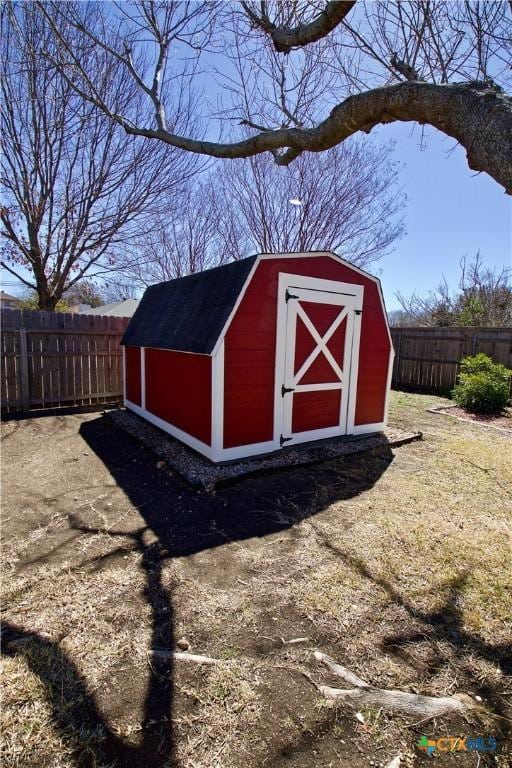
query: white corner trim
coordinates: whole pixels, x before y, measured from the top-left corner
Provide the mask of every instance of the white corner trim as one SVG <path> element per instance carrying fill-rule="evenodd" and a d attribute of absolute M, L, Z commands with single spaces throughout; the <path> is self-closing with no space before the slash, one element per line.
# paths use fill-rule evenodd
<path fill-rule="evenodd" d="M 122 349 L 122 365 L 123 387 L 123 400 L 125 403 L 127 398 L 126 385 L 126 348 L 123 344 Z"/>
<path fill-rule="evenodd" d="M 215 460 L 218 460 L 217 456 L 221 454 L 223 447 L 224 419 L 224 368 L 225 356 L 224 339 L 221 339 L 221 343 L 217 351 L 212 357 L 212 375 L 211 410 L 211 434 L 212 446 L 215 456 Z"/>
<path fill-rule="evenodd" d="M 347 406 L 346 429 L 346 434 L 354 434 L 355 413 L 357 400 L 357 393 L 358 375 L 360 352 L 360 343 L 362 315 L 354 313 L 353 320 L 351 360 L 349 372 L 349 390 Z"/>
<path fill-rule="evenodd" d="M 395 354 L 393 345 L 391 343 L 391 346 L 388 364 L 388 371 L 386 389 L 385 403 L 384 410 L 384 422 L 386 426 L 388 423 L 389 405 L 390 401 L 391 387 L 392 376 L 394 361 Z"/>
<path fill-rule="evenodd" d="M 141 394 L 141 406 L 144 410 L 146 407 L 146 377 L 145 354 L 145 347 L 140 347 L 140 356 Z"/>
<path fill-rule="evenodd" d="M 131 410 L 148 421 L 213 461 L 219 460 L 214 455 L 214 450 L 208 445 L 148 411 L 148 410 L 137 405 L 125 399 L 124 403 L 125 407 Z"/>
<path fill-rule="evenodd" d="M 386 427 L 385 422 L 381 422 L 377 423 L 359 425 L 355 426 L 353 432 L 354 435 L 359 435 L 373 433 L 379 433 L 384 431 Z"/>
<path fill-rule="evenodd" d="M 377 286 L 379 295 L 385 324 L 390 345 L 391 349 L 394 350 L 393 342 L 389 325 L 388 316 L 386 308 L 381 284 L 379 280 L 377 280 Z"/>

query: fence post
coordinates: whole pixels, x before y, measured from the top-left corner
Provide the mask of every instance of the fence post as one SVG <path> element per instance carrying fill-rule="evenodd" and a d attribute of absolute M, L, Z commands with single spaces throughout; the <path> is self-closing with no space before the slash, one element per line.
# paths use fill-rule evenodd
<path fill-rule="evenodd" d="M 20 351 L 20 374 L 21 396 L 21 406 L 22 412 L 28 412 L 30 408 L 30 398 L 29 379 L 28 362 L 27 339 L 27 332 L 25 327 L 20 327 L 19 331 Z"/>

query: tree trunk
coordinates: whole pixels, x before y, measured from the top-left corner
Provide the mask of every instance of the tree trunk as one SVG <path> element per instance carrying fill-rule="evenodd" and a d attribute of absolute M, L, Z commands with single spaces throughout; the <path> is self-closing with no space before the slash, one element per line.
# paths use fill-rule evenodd
<path fill-rule="evenodd" d="M 59 300 L 58 298 L 50 293 L 47 288 L 41 287 L 37 287 L 38 301 L 38 309 L 44 311 L 54 312 L 56 310 L 56 306 Z"/>

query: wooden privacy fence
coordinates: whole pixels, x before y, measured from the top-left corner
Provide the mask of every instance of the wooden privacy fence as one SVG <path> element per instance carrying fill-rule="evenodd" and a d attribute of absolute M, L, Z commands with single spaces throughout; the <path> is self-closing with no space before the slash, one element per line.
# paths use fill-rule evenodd
<path fill-rule="evenodd" d="M 17 310 L 2 310 L 1 373 L 1 404 L 3 413 L 25 412 L 34 409 L 78 405 L 89 405 L 120 401 L 123 393 L 121 338 L 130 318 Z"/>
<path fill-rule="evenodd" d="M 454 387 L 459 370 L 459 363 L 462 357 L 482 352 L 490 356 L 496 362 L 500 362 L 512 369 L 512 328 L 450 327 L 427 328 L 423 327 L 405 327 L 401 328 L 390 328 L 395 351 L 392 384 L 394 388 L 405 388 L 437 392 L 446 392 Z"/>
<path fill-rule="evenodd" d="M 3 413 L 25 412 L 33 409 L 120 402 L 123 393 L 121 337 L 130 319 L 106 316 L 54 313 L 23 310 L 2 310 L 1 371 L 1 404 Z M 455 385 L 461 357 L 482 352 L 512 369 L 512 328 L 441 327 L 437 328 L 406 327 L 391 329 L 395 353 L 392 386 L 427 391 L 447 392 Z"/>

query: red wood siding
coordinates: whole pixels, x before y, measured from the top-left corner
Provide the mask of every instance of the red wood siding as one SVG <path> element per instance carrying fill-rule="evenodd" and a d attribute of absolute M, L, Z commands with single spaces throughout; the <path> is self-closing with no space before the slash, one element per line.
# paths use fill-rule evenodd
<path fill-rule="evenodd" d="M 384 414 L 390 343 L 376 283 L 328 256 L 299 258 L 265 259 L 260 262 L 256 270 L 225 337 L 225 392 L 224 415 L 224 446 L 229 447 L 273 440 L 274 378 L 278 277 L 280 272 L 291 273 L 363 285 L 364 291 L 358 383 L 355 421 L 356 425 L 383 422 Z"/>
<path fill-rule="evenodd" d="M 125 346 L 125 365 L 126 387 L 126 399 L 137 405 L 141 406 L 141 349 L 138 347 L 133 347 Z"/>
<path fill-rule="evenodd" d="M 340 423 L 341 390 L 333 390 L 301 392 L 293 394 L 292 427 L 292 433 L 333 427 Z"/>
<path fill-rule="evenodd" d="M 192 436 L 209 445 L 211 444 L 211 360 L 209 356 L 179 352 L 146 348 L 145 353 L 146 385 L 146 407 L 148 411 Z"/>

